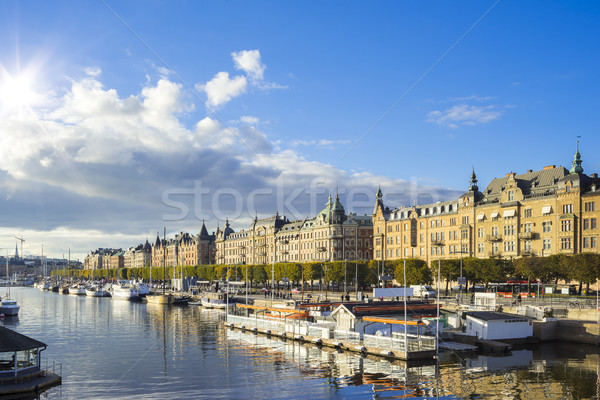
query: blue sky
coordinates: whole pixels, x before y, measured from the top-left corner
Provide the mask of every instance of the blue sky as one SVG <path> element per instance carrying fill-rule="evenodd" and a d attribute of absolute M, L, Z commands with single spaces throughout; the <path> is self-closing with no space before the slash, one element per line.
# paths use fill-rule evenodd
<path fill-rule="evenodd" d="M 168 232 L 198 231 L 203 219 L 212 231 L 228 216 L 235 230 L 244 228 L 254 215 L 267 216 L 277 209 L 291 219 L 313 215 L 336 188 L 348 210 L 370 213 L 377 185 L 381 185 L 391 206 L 452 198 L 466 189 L 473 165 L 483 188 L 495 177 L 553 164 L 569 166 L 579 135 L 585 172 L 598 172 L 598 117 L 600 6 L 597 2 L 501 1 L 427 2 L 277 2 L 91 1 L 79 2 L 5 1 L 0 3 L 0 200 L 4 211 L 0 230 L 0 246 L 14 248 L 13 235 L 24 235 L 26 252 L 39 253 L 42 242 L 52 256 L 71 251 L 80 257 L 95 247 L 128 247 L 155 235 L 166 225 Z"/>

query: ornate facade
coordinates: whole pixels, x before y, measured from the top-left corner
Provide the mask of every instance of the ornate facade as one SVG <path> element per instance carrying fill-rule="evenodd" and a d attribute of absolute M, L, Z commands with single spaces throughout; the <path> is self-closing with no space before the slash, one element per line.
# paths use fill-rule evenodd
<path fill-rule="evenodd" d="M 231 228 L 228 219 L 223 230 L 218 230 L 216 237 L 216 263 L 221 264 L 265 264 L 275 262 L 298 262 L 348 260 L 362 259 L 367 260 L 372 259 L 372 222 L 370 216 L 347 215 L 337 195 L 335 200 L 330 196 L 325 208 L 315 218 L 291 221 L 277 213 L 273 217 L 262 219 L 255 218 L 249 229 L 236 232 Z"/>
<path fill-rule="evenodd" d="M 204 223 L 203 223 L 199 234 L 195 235 L 181 232 L 172 239 L 165 241 L 157 236 L 155 244 L 152 247 L 152 265 L 156 267 L 179 265 L 198 265 L 213 264 L 215 259 L 214 249 L 215 239 L 215 234 L 209 235 Z"/>
<path fill-rule="evenodd" d="M 408 258 L 413 257 L 423 259 L 428 262 L 442 258 L 457 258 L 470 256 L 480 258 L 499 257 L 508 259 L 526 256 L 547 256 L 553 254 L 568 254 L 599 251 L 597 240 L 599 232 L 597 224 L 600 218 L 600 180 L 597 173 L 584 174 L 578 146 L 570 169 L 550 165 L 539 171 L 530 170 L 523 174 L 509 173 L 501 178 L 493 179 L 483 192 L 479 191 L 474 170 L 468 191 L 456 200 L 418 206 L 390 209 L 383 204 L 382 193 L 379 189 L 373 216 L 374 242 L 374 258 L 379 260 Z"/>

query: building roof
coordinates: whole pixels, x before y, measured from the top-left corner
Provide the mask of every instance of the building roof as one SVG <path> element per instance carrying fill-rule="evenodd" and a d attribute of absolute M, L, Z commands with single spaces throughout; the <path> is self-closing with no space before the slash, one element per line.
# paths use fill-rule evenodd
<path fill-rule="evenodd" d="M 524 316 L 493 311 L 471 311 L 463 313 L 466 316 L 470 316 L 477 319 L 485 321 L 498 320 L 509 320 L 520 319 L 525 321 L 531 319 Z"/>
<path fill-rule="evenodd" d="M 21 351 L 44 347 L 48 347 L 44 343 L 4 327 L 0 325 L 0 352 L 8 352 Z"/>
<path fill-rule="evenodd" d="M 518 186 L 522 191 L 524 196 L 533 195 L 542 195 L 546 194 L 550 195 L 555 193 L 557 186 L 557 182 L 569 174 L 568 170 L 561 166 L 557 167 L 551 166 L 539 171 L 529 171 L 525 174 L 515 175 L 515 180 Z M 506 187 L 509 176 L 493 179 L 484 191 L 484 201 L 490 201 L 499 200 L 502 190 Z"/>

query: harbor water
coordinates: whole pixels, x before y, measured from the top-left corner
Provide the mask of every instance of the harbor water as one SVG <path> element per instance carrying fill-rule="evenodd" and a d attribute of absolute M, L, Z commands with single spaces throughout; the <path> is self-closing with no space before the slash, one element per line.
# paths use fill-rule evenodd
<path fill-rule="evenodd" d="M 191 306 L 177 307 L 45 292 L 32 288 L 11 288 L 11 294 L 21 306 L 20 316 L 1 320 L 2 325 L 46 343 L 49 347 L 42 352 L 43 364 L 60 366 L 63 383 L 37 396 L 42 399 L 365 399 L 371 398 L 462 399 L 598 399 L 600 358 L 598 348 L 592 345 L 547 344 L 528 349 L 515 350 L 506 356 L 470 355 L 446 352 L 433 362 L 408 363 L 349 353 L 227 329 L 221 325 L 224 313 Z"/>

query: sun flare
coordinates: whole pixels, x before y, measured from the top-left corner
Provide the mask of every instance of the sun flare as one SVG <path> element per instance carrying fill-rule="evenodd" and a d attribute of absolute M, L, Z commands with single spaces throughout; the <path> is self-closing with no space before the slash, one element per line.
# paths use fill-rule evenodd
<path fill-rule="evenodd" d="M 0 71 L 0 103 L 2 103 L 4 107 L 13 108 L 20 108 L 33 106 L 36 100 L 37 95 L 34 89 L 34 77 L 31 73 L 23 72 L 17 75 L 12 75 L 5 71 Z"/>

